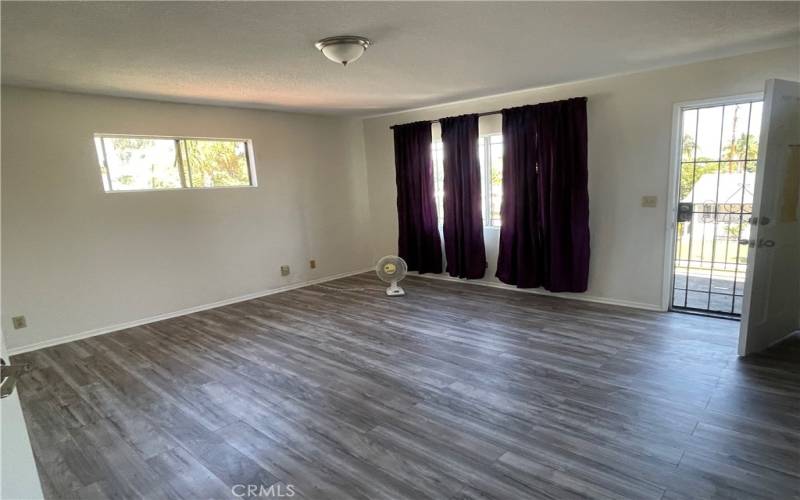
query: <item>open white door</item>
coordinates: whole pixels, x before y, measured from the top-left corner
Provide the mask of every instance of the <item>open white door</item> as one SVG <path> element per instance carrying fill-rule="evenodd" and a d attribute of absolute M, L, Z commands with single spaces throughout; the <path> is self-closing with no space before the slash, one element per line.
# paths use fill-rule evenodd
<path fill-rule="evenodd" d="M 3 378 L 0 391 L 4 397 L 0 398 L 0 462 L 0 499 L 16 500 L 43 499 L 42 490 L 16 388 L 11 387 L 15 375 L 13 365 L 10 371 L 7 367 L 3 367 Z M 0 330 L 0 355 L 5 363 L 9 363 L 4 341 Z"/>
<path fill-rule="evenodd" d="M 800 83 L 781 80 L 770 80 L 766 82 L 754 195 L 752 227 L 749 239 L 740 242 L 751 246 L 748 256 L 738 354 L 745 355 L 763 350 L 800 328 L 800 211 L 798 199 L 800 195 Z"/>

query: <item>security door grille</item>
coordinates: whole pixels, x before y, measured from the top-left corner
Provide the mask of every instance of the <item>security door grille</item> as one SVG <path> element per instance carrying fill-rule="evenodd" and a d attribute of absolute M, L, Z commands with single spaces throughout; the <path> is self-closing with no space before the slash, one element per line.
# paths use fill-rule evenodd
<path fill-rule="evenodd" d="M 752 212 L 757 153 L 761 122 L 762 104 L 761 100 L 739 100 L 728 104 L 686 108 L 682 109 L 677 223 L 673 278 L 672 309 L 738 317 L 741 313 L 748 246 L 739 244 L 739 240 L 748 238 Z"/>

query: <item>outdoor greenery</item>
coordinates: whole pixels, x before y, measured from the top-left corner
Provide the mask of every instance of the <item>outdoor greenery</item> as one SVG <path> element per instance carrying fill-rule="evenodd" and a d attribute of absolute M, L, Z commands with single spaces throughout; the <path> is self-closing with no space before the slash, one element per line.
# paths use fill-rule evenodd
<path fill-rule="evenodd" d="M 686 262 L 691 262 L 690 268 L 700 268 L 729 269 L 734 264 L 746 264 L 749 248 L 745 245 L 738 245 L 738 225 L 730 225 L 731 231 L 736 234 L 730 234 L 728 238 L 724 238 L 704 241 L 694 239 L 690 249 L 689 238 L 680 238 L 675 251 L 676 262 L 680 265 L 687 266 Z"/>
<path fill-rule="evenodd" d="M 231 141 L 184 140 L 185 150 L 187 154 L 186 162 L 187 179 L 191 178 L 191 187 L 238 186 L 249 184 L 249 174 L 244 143 Z"/>
<path fill-rule="evenodd" d="M 684 135 L 682 142 L 682 160 L 680 178 L 680 200 L 690 193 L 694 185 L 704 174 L 717 172 L 718 168 L 721 173 L 740 172 L 743 159 L 746 171 L 750 173 L 755 172 L 758 149 L 758 138 L 751 134 L 742 133 L 738 138 L 734 138 L 722 146 L 722 155 L 720 159 L 703 156 L 694 157 L 697 146 L 692 136 L 688 134 Z"/>
<path fill-rule="evenodd" d="M 694 213 L 690 221 L 678 223 L 675 253 L 676 266 L 689 268 L 691 273 L 707 272 L 713 268 L 715 278 L 722 279 L 720 272 L 742 272 L 747 260 L 748 246 L 739 244 L 739 238 L 745 238 L 750 234 L 749 213 L 752 209 L 752 195 L 746 186 L 752 186 L 759 146 L 758 134 L 759 126 L 753 127 L 751 120 L 760 120 L 760 111 L 749 105 L 732 105 L 724 107 L 686 110 L 683 117 L 687 132 L 682 136 L 679 200 L 693 198 Z M 735 174 L 733 178 L 717 178 L 715 197 L 712 180 L 707 177 L 700 192 L 696 190 L 703 176 L 718 174 Z M 734 190 L 731 181 L 741 175 L 741 181 L 734 181 L 740 191 Z M 720 189 L 725 193 L 722 199 Z"/>
<path fill-rule="evenodd" d="M 161 189 L 187 187 L 241 186 L 250 184 L 247 144 L 243 141 L 122 137 L 106 137 L 98 140 L 98 154 L 106 160 L 100 163 L 106 189 L 117 190 L 146 189 Z M 109 171 L 110 187 L 106 175 L 106 165 Z"/>
<path fill-rule="evenodd" d="M 150 138 L 123 137 L 104 138 L 107 158 L 111 174 L 112 185 L 116 189 L 163 189 L 180 187 L 180 178 L 175 166 L 175 159 L 174 145 L 169 141 L 162 141 Z"/>

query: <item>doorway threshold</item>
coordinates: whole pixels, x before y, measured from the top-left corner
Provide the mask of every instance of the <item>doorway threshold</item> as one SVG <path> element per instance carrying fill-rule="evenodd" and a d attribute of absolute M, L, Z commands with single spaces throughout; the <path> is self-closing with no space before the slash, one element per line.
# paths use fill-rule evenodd
<path fill-rule="evenodd" d="M 669 312 L 673 312 L 677 313 L 694 315 L 698 316 L 711 317 L 721 319 L 736 321 L 741 321 L 740 315 L 729 314 L 699 309 L 683 308 L 674 307 L 669 309 Z"/>

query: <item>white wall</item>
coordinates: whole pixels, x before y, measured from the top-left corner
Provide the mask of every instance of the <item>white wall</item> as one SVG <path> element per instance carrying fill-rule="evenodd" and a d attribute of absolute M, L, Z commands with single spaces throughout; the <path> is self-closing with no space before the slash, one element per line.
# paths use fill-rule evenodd
<path fill-rule="evenodd" d="M 391 124 L 587 95 L 589 99 L 589 153 L 592 247 L 589 297 L 647 307 L 661 306 L 672 108 L 676 102 L 761 91 L 766 78 L 800 79 L 800 52 L 794 47 L 691 65 L 530 90 L 363 120 L 156 102 L 3 87 L 2 94 L 2 324 L 9 348 L 14 351 L 82 333 L 112 329 L 119 325 L 367 267 L 379 256 L 397 251 L 396 198 Z M 252 138 L 259 186 L 255 188 L 105 194 L 91 137 L 94 132 Z M 494 281 L 498 230 L 487 228 L 488 281 Z M 500 131 L 498 117 L 481 119 L 482 132 Z M 658 208 L 640 208 L 641 195 L 658 194 Z M 25 314 L 28 328 L 13 331 L 9 317 Z M 292 265 L 292 275 L 281 278 L 279 265 Z M 311 257 L 319 262 L 316 271 L 307 267 Z"/>
<path fill-rule="evenodd" d="M 653 71 L 592 80 L 508 94 L 367 119 L 364 124 L 372 232 L 376 256 L 397 252 L 396 193 L 394 175 L 393 140 L 389 125 L 582 96 L 588 96 L 590 226 L 592 250 L 588 298 L 661 309 L 666 226 L 666 210 L 673 104 L 679 102 L 763 91 L 764 81 L 769 78 L 800 79 L 800 55 L 798 47 L 793 47 Z M 486 280 L 494 281 L 499 230 L 487 228 L 485 232 L 489 267 Z M 500 129 L 497 116 L 481 120 L 482 133 Z M 641 208 L 641 195 L 658 195 L 658 208 Z"/>
<path fill-rule="evenodd" d="M 71 94 L 15 88 L 2 88 L 2 321 L 9 349 L 17 351 L 26 346 L 135 321 L 300 282 L 364 268 L 371 264 L 362 128 L 359 120 Z M 251 138 L 259 187 L 104 194 L 93 142 L 94 132 L 189 136 Z M 26 315 L 28 328 L 12 330 L 10 316 Z M 279 265 L 288 263 L 293 271 L 287 278 L 280 277 Z M 308 259 L 317 259 L 317 269 L 309 270 Z"/>

